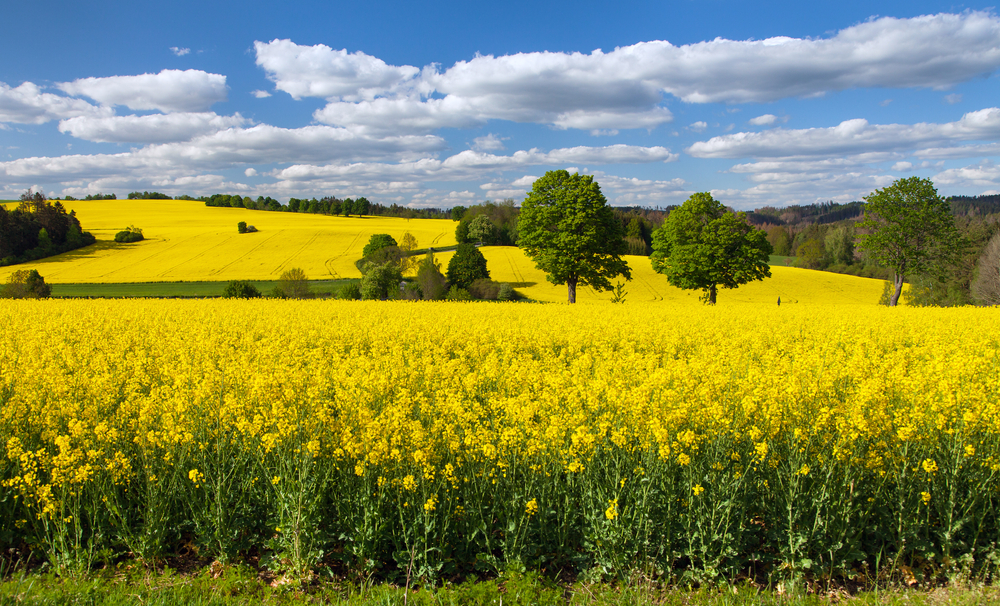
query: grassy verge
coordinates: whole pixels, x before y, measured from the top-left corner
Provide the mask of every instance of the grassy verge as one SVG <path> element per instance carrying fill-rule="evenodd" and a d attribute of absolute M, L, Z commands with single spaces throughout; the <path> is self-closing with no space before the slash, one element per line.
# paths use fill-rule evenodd
<path fill-rule="evenodd" d="M 307 584 L 289 583 L 256 575 L 252 569 L 233 567 L 226 569 L 212 567 L 194 575 L 180 575 L 168 569 L 156 575 L 125 570 L 105 576 L 82 580 L 65 579 L 43 574 L 16 575 L 0 582 L 0 604 L 49 605 L 75 604 L 106 605 L 140 604 L 153 605 L 193 604 L 202 606 L 268 604 L 279 605 L 332 604 L 352 606 L 399 605 L 457 605 L 609 606 L 629 605 L 743 606 L 758 605 L 807 606 L 832 603 L 884 605 L 1000 604 L 1000 591 L 988 586 L 970 586 L 927 590 L 895 589 L 849 594 L 845 592 L 813 593 L 791 593 L 778 589 L 761 589 L 745 585 L 696 590 L 660 587 L 649 582 L 560 584 L 533 574 L 507 574 L 498 579 L 449 584 L 438 587 L 401 587 L 387 584 L 358 586 L 340 581 L 313 581 Z"/>
<path fill-rule="evenodd" d="M 60 298 L 86 297 L 91 298 L 140 298 L 185 297 L 214 297 L 221 296 L 229 281 L 204 281 L 198 282 L 120 283 L 116 284 L 52 284 L 52 296 Z M 340 280 L 314 280 L 309 282 L 311 292 L 317 296 L 329 296 L 336 292 L 346 284 L 358 280 L 342 279 Z M 251 281 L 265 295 L 269 294 L 278 283 L 277 281 Z"/>
<path fill-rule="evenodd" d="M 796 260 L 796 256 L 790 256 L 770 255 L 769 260 L 769 265 L 794 266 Z"/>

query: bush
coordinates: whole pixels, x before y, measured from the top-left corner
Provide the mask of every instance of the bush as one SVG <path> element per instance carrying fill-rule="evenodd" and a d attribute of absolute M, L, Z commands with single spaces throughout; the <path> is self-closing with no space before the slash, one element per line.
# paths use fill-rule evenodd
<path fill-rule="evenodd" d="M 387 234 L 375 234 L 370 237 L 369 243 L 363 248 L 363 257 L 368 258 L 381 249 L 389 246 L 396 247 L 397 243 L 393 237 Z"/>
<path fill-rule="evenodd" d="M 248 281 L 239 280 L 235 280 L 228 283 L 222 294 L 223 298 L 240 298 L 245 299 L 260 298 L 262 295 L 258 288 L 252 283 Z"/>
<path fill-rule="evenodd" d="M 445 298 L 447 301 L 471 301 L 472 297 L 469 291 L 463 288 L 456 286 L 452 286 L 449 290 Z"/>
<path fill-rule="evenodd" d="M 487 261 L 478 248 L 471 244 L 460 244 L 449 261 L 447 272 L 448 283 L 467 290 L 474 281 L 481 279 L 489 279 L 490 275 L 487 266 Z"/>
<path fill-rule="evenodd" d="M 497 301 L 511 301 L 516 300 L 517 295 L 515 291 L 512 286 L 508 283 L 502 283 L 499 288 L 497 296 Z"/>
<path fill-rule="evenodd" d="M 240 221 L 237 225 L 238 233 L 243 234 L 247 233 L 247 225 L 245 221 Z"/>
<path fill-rule="evenodd" d="M 10 275 L 4 288 L 0 290 L 0 298 L 48 298 L 51 294 L 51 287 L 45 283 L 44 278 L 39 274 L 37 270 L 19 270 L 14 272 Z"/>
<path fill-rule="evenodd" d="M 398 264 L 389 262 L 382 265 L 371 267 L 361 280 L 359 287 L 362 300 L 380 300 L 390 298 L 398 298 L 400 294 L 399 284 L 403 279 Z"/>
<path fill-rule="evenodd" d="M 134 226 L 129 226 L 124 230 L 117 233 L 114 238 L 115 242 L 122 243 L 132 243 L 144 240 L 143 230 Z"/>
<path fill-rule="evenodd" d="M 356 300 L 361 299 L 361 292 L 358 282 L 351 282 L 343 287 L 338 294 L 338 298 L 344 300 Z"/>
<path fill-rule="evenodd" d="M 300 268 L 293 268 L 283 272 L 279 278 L 278 288 L 284 293 L 286 297 L 295 299 L 306 298 L 311 296 L 308 280 L 304 271 Z"/>
<path fill-rule="evenodd" d="M 440 270 L 440 265 L 434 258 L 433 254 L 428 253 L 421 262 L 417 270 L 416 283 L 424 300 L 441 300 L 447 295 L 447 286 L 446 279 Z"/>
<path fill-rule="evenodd" d="M 478 279 L 469 285 L 468 289 L 472 297 L 476 299 L 487 300 L 497 300 L 500 288 L 500 284 L 488 279 Z"/>

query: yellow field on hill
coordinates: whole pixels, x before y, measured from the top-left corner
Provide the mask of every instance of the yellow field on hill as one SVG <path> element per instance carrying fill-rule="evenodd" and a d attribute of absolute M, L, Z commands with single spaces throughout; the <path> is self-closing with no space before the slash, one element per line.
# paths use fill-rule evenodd
<path fill-rule="evenodd" d="M 0 280 L 5 280 L 14 269 L 36 268 L 49 283 L 105 283 L 183 281 L 226 281 L 236 279 L 272 280 L 291 267 L 301 267 L 310 279 L 361 277 L 354 264 L 373 233 L 388 233 L 398 240 L 408 231 L 414 235 L 421 247 L 454 245 L 455 223 L 449 220 L 408 219 L 373 217 L 345 217 L 207 207 L 203 202 L 176 200 L 67 201 L 66 208 L 75 211 L 84 229 L 94 234 L 99 242 L 94 246 L 19 266 L 0 268 Z M 130 225 L 141 228 L 147 240 L 132 244 L 115 244 L 113 235 Z M 251 234 L 238 234 L 237 225 L 242 220 L 260 230 Z"/>

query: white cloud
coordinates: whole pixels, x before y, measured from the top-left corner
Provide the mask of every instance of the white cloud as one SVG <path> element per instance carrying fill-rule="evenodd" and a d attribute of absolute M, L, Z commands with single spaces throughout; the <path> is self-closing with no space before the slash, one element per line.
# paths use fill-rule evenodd
<path fill-rule="evenodd" d="M 913 125 L 872 125 L 863 119 L 847 120 L 835 127 L 788 130 L 779 128 L 762 132 L 743 132 L 715 137 L 709 140 L 695 143 L 685 150 L 690 155 L 703 158 L 783 157 L 837 155 L 884 151 L 905 150 L 945 142 L 988 140 L 1000 137 L 1000 108 L 988 108 L 966 114 L 958 121 L 944 124 L 920 123 Z"/>
<path fill-rule="evenodd" d="M 164 143 L 169 142 L 186 141 L 198 136 L 222 130 L 246 125 L 249 121 L 238 114 L 231 116 L 221 116 L 207 111 L 206 113 L 180 113 L 133 116 L 76 117 L 61 121 L 59 127 L 60 132 L 68 133 L 77 138 L 99 142 Z"/>
<path fill-rule="evenodd" d="M 945 170 L 935 175 L 932 179 L 935 183 L 959 187 L 987 187 L 1000 185 L 1000 166 L 990 160 L 984 160 L 978 164 L 961 168 Z"/>
<path fill-rule="evenodd" d="M 270 92 L 263 90 L 255 90 L 250 93 L 254 96 L 259 99 L 271 97 L 272 96 Z"/>
<path fill-rule="evenodd" d="M 442 71 L 437 67 L 393 66 L 366 54 L 334 50 L 324 45 L 299 46 L 286 39 L 255 43 L 257 61 L 279 88 L 298 98 L 312 96 L 329 99 L 331 104 L 314 115 L 317 121 L 340 126 L 384 129 L 387 123 L 411 130 L 473 126 L 494 118 L 594 131 L 637 128 L 651 129 L 672 119 L 670 111 L 660 105 L 667 93 L 690 103 L 727 102 L 765 102 L 790 97 L 814 96 L 852 88 L 880 87 L 941 89 L 996 71 L 1000 65 L 1000 20 L 990 12 L 928 15 L 910 19 L 880 18 L 849 27 L 826 39 L 775 38 L 741 41 L 720 39 L 677 47 L 665 41 L 644 42 L 607 52 L 577 53 L 535 52 L 501 56 L 478 56 Z"/>
<path fill-rule="evenodd" d="M 0 123 L 9 122 L 29 124 L 40 124 L 53 120 L 83 116 L 97 117 L 112 115 L 108 108 L 100 108 L 83 100 L 69 98 L 49 93 L 43 93 L 35 83 L 25 82 L 15 89 L 0 81 Z"/>
<path fill-rule="evenodd" d="M 956 104 L 962 102 L 963 94 L 949 94 L 944 97 L 945 102 L 949 104 Z"/>
<path fill-rule="evenodd" d="M 477 151 L 499 151 L 505 149 L 503 141 L 509 138 L 507 138 L 498 136 L 490 132 L 488 135 L 480 137 L 474 139 L 472 147 Z"/>
<path fill-rule="evenodd" d="M 294 98 L 311 97 L 352 100 L 370 99 L 377 95 L 391 91 L 415 77 L 421 70 L 411 66 L 390 66 L 380 59 L 361 52 L 349 53 L 345 50 L 335 50 L 325 45 L 306 46 L 298 45 L 289 40 L 276 39 L 267 43 L 255 41 L 256 63 L 265 70 L 278 89 L 288 93 Z"/>
<path fill-rule="evenodd" d="M 191 48 L 175 47 L 170 47 L 171 52 L 179 57 L 189 54 L 191 52 Z"/>
<path fill-rule="evenodd" d="M 688 128 L 690 130 L 699 133 L 703 132 L 707 129 L 708 125 L 705 121 L 698 121 L 689 125 Z"/>
<path fill-rule="evenodd" d="M 380 158 L 410 161 L 442 149 L 445 142 L 435 136 L 409 136 L 374 139 L 326 126 L 311 126 L 298 129 L 284 129 L 267 125 L 259 125 L 249 128 L 230 128 L 184 142 L 152 145 L 124 153 L 22 158 L 0 163 L 0 183 L 20 184 L 30 181 L 56 181 L 78 186 L 107 178 L 114 178 L 124 182 L 140 181 L 147 182 L 158 179 L 174 180 L 207 171 L 227 169 L 249 164 L 260 165 L 279 163 L 345 161 L 356 158 Z"/>
<path fill-rule="evenodd" d="M 248 177 L 254 177 L 258 175 L 258 171 L 255 169 L 251 167 L 252 168 L 247 168 L 244 172 L 244 174 Z"/>
<path fill-rule="evenodd" d="M 901 172 L 906 172 L 910 171 L 913 167 L 913 163 L 906 161 L 902 161 L 894 163 L 891 170 Z"/>
<path fill-rule="evenodd" d="M 776 115 L 770 114 L 763 114 L 765 115 L 758 116 L 748 121 L 749 124 L 757 126 L 767 126 L 772 125 L 776 123 L 778 119 Z"/>
<path fill-rule="evenodd" d="M 938 148 L 929 148 L 917 150 L 913 155 L 923 158 L 966 158 L 971 157 L 1000 155 L 1000 143 L 987 143 L 989 144 L 969 145 L 958 145 L 950 147 Z"/>
<path fill-rule="evenodd" d="M 167 112 L 197 112 L 206 110 L 215 103 L 227 100 L 226 76 L 192 69 L 187 70 L 163 70 L 157 74 L 144 74 L 136 76 L 116 76 L 100 78 L 87 78 L 59 84 L 59 88 L 68 94 L 76 96 L 87 96 L 106 106 L 121 105 L 136 110 L 157 110 Z"/>

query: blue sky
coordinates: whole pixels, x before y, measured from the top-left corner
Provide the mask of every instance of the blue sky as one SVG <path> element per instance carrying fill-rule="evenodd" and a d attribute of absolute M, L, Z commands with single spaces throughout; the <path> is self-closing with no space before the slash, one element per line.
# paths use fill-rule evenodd
<path fill-rule="evenodd" d="M 360 196 L 385 204 L 442 207 L 525 196 L 533 180 L 548 170 L 564 168 L 595 175 L 612 205 L 675 205 L 695 191 L 712 191 L 716 198 L 738 209 L 856 199 L 903 176 L 931 177 L 942 195 L 1000 193 L 1000 19 L 991 5 L 918 2 L 761 3 L 709 0 L 676 2 L 361 2 L 73 3 L 42 0 L 3 7 L 10 34 L 0 61 L 0 198 L 13 198 L 32 186 L 54 196 L 151 190 L 174 194 L 238 193 L 253 197 Z"/>

